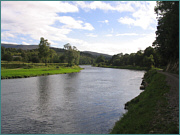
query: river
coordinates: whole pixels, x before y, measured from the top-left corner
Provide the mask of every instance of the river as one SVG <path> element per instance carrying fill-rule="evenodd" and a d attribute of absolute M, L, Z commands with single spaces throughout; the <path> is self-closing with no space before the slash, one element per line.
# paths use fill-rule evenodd
<path fill-rule="evenodd" d="M 125 113 L 124 104 L 128 101 L 140 94 L 139 88 L 145 71 L 138 71 L 122 69 L 103 68 L 87 66 L 80 66 L 85 69 L 78 73 L 65 74 L 51 75 L 17 79 L 1 80 L 1 133 L 4 134 L 65 134 L 107 134 L 113 127 L 116 121 Z"/>

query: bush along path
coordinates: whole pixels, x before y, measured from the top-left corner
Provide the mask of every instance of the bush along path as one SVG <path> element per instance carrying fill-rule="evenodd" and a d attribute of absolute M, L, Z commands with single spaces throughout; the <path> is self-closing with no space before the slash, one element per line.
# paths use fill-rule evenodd
<path fill-rule="evenodd" d="M 144 76 L 145 81 L 149 84 L 148 85 L 142 93 L 138 96 L 125 104 L 125 107 L 128 111 L 115 125 L 111 132 L 111 134 L 149 134 L 147 133 L 154 134 L 178 134 L 179 132 L 179 104 L 178 106 L 179 101 L 178 86 L 180 84 L 176 84 L 180 81 L 179 80 L 177 76 L 174 82 L 170 76 L 170 74 L 168 73 L 160 73 L 155 70 L 152 70 L 147 72 Z M 173 81 L 173 83 L 171 82 L 169 81 Z"/>

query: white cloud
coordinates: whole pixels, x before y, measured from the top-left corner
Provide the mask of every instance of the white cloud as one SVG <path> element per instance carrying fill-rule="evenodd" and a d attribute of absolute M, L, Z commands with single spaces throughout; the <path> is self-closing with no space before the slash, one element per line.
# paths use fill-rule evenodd
<path fill-rule="evenodd" d="M 120 12 L 125 12 L 126 11 L 133 12 L 134 10 L 134 8 L 130 2 L 124 2 L 120 1 L 122 2 L 117 2 L 117 5 L 115 9 Z"/>
<path fill-rule="evenodd" d="M 156 24 L 156 16 L 154 12 L 154 7 L 156 4 L 155 0 L 150 2 L 129 2 L 136 7 L 136 11 L 132 13 L 132 17 L 127 16 L 125 17 L 120 17 L 122 18 L 118 19 L 118 23 L 119 22 L 123 24 L 126 24 L 134 26 L 138 26 L 144 29 L 152 29 L 151 24 Z"/>
<path fill-rule="evenodd" d="M 105 21 L 97 21 L 99 22 L 108 24 L 110 22 L 107 20 L 103 20 Z"/>
<path fill-rule="evenodd" d="M 110 34 L 108 34 L 104 36 L 108 37 L 112 37 L 114 35 Z"/>
<path fill-rule="evenodd" d="M 109 4 L 99 1 L 95 1 L 90 3 L 88 3 L 81 1 L 76 2 L 77 5 L 84 9 L 88 10 L 89 9 L 93 9 L 93 10 L 97 9 L 106 10 L 113 10 L 113 7 Z"/>
<path fill-rule="evenodd" d="M 58 17 L 58 19 L 61 23 L 66 24 L 62 27 L 66 28 L 81 29 L 89 30 L 93 30 L 94 29 L 92 25 L 88 23 L 84 23 L 84 22 L 80 20 L 76 20 L 73 18 L 69 16 L 61 16 L 63 17 Z"/>
<path fill-rule="evenodd" d="M 99 36 L 92 33 L 88 34 L 86 34 L 86 36 L 91 37 L 95 37 Z"/>
<path fill-rule="evenodd" d="M 9 37 L 12 38 L 16 37 L 16 36 L 8 31 L 3 31 L 5 32 L 1 32 L 1 38 L 8 39 Z"/>
<path fill-rule="evenodd" d="M 136 48 L 138 48 L 142 50 L 144 50 L 146 47 L 151 46 L 152 46 L 152 43 L 155 39 L 155 34 L 154 33 L 150 33 L 150 34 L 145 35 L 139 38 L 132 41 L 132 46 L 136 45 Z"/>
<path fill-rule="evenodd" d="M 121 34 L 116 34 L 116 36 L 138 36 L 140 34 L 134 33 L 125 33 Z"/>
<path fill-rule="evenodd" d="M 77 7 L 75 5 L 67 3 L 68 2 L 60 2 L 56 1 L 52 2 L 46 1 L 39 1 L 35 2 L 29 1 L 14 1 L 16 2 L 8 1 L 2 1 L 1 4 L 1 26 L 2 30 L 8 30 L 8 32 L 2 32 L 1 37 L 3 39 L 10 37 L 14 37 L 22 34 L 25 35 L 29 35 L 31 39 L 40 40 L 40 37 L 43 37 L 47 39 L 51 40 L 52 44 L 57 44 L 54 42 L 58 41 L 71 42 L 69 41 L 76 42 L 82 42 L 81 40 L 69 38 L 66 36 L 73 30 L 71 29 L 75 29 L 94 30 L 93 26 L 89 23 L 84 22 L 80 20 L 75 20 L 74 18 L 66 16 L 59 16 L 58 13 L 77 12 L 79 11 Z M 53 24 L 57 21 L 59 21 L 66 25 L 61 25 L 58 27 L 53 27 Z"/>
<path fill-rule="evenodd" d="M 121 53 L 121 52 L 125 54 L 126 53 L 136 53 L 139 49 L 143 50 L 147 47 L 152 45 L 152 43 L 155 39 L 155 35 L 154 33 L 150 33 L 152 34 L 142 35 L 137 37 L 136 39 L 132 40 L 130 39 L 127 41 L 119 43 L 105 42 L 84 42 L 83 44 L 79 44 L 78 47 L 79 50 L 84 51 L 93 51 L 97 52 L 104 53 L 112 55 L 116 54 Z"/>
<path fill-rule="evenodd" d="M 28 43 L 23 41 L 22 44 L 25 45 L 31 45 Z"/>
<path fill-rule="evenodd" d="M 5 41 L 1 41 L 1 43 L 8 44 L 17 44 L 19 43 Z"/>
<path fill-rule="evenodd" d="M 78 5 L 76 6 L 78 6 L 85 10 L 85 11 L 89 11 L 90 9 L 93 10 L 99 9 L 101 10 L 108 11 L 108 10 L 112 11 L 125 12 L 125 11 L 132 12 L 134 11 L 134 9 L 131 4 L 122 2 L 118 2 L 114 5 L 113 5 L 110 3 L 99 1 L 89 2 L 79 1 L 75 3 Z"/>

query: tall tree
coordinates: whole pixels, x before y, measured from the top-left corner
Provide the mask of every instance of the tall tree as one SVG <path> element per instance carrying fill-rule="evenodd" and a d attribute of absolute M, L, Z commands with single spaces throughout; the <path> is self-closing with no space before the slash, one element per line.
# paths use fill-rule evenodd
<path fill-rule="evenodd" d="M 179 1 L 158 1 L 157 4 L 156 8 L 155 6 L 155 11 L 158 17 L 158 24 L 156 34 L 156 39 L 153 43 L 153 46 L 155 46 L 166 64 L 179 61 Z"/>
<path fill-rule="evenodd" d="M 49 44 L 47 38 L 46 40 L 42 37 L 41 37 L 38 50 L 39 52 L 39 57 L 44 63 L 45 61 L 45 65 L 47 63 L 48 59 L 48 58 L 50 54 L 49 51 L 50 53 L 49 45 L 50 47 L 50 42 Z"/>
<path fill-rule="evenodd" d="M 68 66 L 73 66 L 74 64 L 77 65 L 79 64 L 80 53 L 74 45 L 73 47 L 68 43 L 64 45 L 64 49 L 66 50 L 65 54 L 68 64 Z"/>

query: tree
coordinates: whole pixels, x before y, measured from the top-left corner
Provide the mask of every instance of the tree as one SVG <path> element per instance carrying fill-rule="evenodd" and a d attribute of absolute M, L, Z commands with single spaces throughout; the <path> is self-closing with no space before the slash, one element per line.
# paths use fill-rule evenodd
<path fill-rule="evenodd" d="M 160 54 L 162 59 L 167 63 L 171 63 L 171 61 L 179 61 L 179 1 L 158 1 L 157 4 L 156 8 L 155 6 L 155 11 L 158 17 L 158 24 L 156 34 L 156 39 L 153 43 L 153 46 L 155 46 Z"/>
<path fill-rule="evenodd" d="M 149 67 L 150 68 L 154 66 L 154 61 L 152 53 L 148 58 L 148 56 L 144 56 L 143 60 L 143 64 L 145 67 Z"/>
<path fill-rule="evenodd" d="M 47 38 L 46 40 L 42 37 L 41 37 L 38 50 L 39 52 L 39 57 L 44 63 L 45 61 L 45 65 L 48 61 L 48 59 L 50 54 L 49 51 L 50 53 L 49 45 L 50 47 L 50 42 L 49 44 Z"/>
<path fill-rule="evenodd" d="M 79 64 L 80 53 L 74 45 L 73 47 L 68 43 L 64 45 L 64 49 L 66 50 L 65 55 L 66 58 L 68 63 L 68 66 L 73 66 L 74 64 L 77 65 Z"/>
<path fill-rule="evenodd" d="M 97 63 L 105 62 L 105 60 L 104 56 L 101 55 L 97 57 L 96 62 Z"/>
<path fill-rule="evenodd" d="M 8 52 L 4 54 L 2 58 L 2 60 L 8 61 L 8 62 L 13 60 L 13 57 L 10 52 Z"/>
<path fill-rule="evenodd" d="M 2 57 L 5 53 L 5 47 L 2 47 L 1 45 L 1 55 Z"/>

